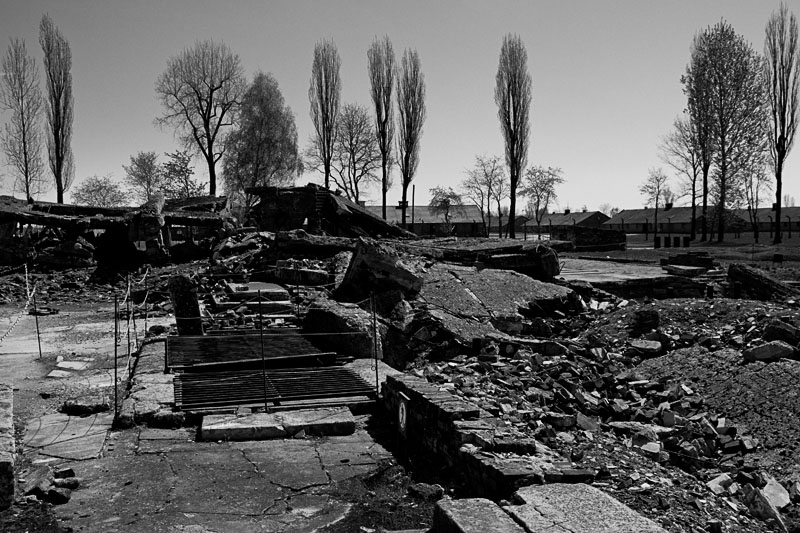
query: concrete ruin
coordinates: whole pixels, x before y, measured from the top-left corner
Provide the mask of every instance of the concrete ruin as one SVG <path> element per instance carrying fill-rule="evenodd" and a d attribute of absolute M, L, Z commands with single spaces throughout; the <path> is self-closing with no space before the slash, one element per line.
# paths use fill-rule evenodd
<path fill-rule="evenodd" d="M 144 262 L 155 263 L 166 261 L 172 252 L 185 261 L 187 254 L 197 256 L 197 241 L 217 236 L 226 226 L 233 227 L 225 215 L 225 198 L 200 197 L 183 200 L 156 200 L 139 208 L 131 207 L 106 208 L 34 201 L 28 202 L 8 196 L 0 196 L 0 264 L 13 265 L 33 261 L 51 268 L 89 267 L 95 265 L 129 269 Z"/>

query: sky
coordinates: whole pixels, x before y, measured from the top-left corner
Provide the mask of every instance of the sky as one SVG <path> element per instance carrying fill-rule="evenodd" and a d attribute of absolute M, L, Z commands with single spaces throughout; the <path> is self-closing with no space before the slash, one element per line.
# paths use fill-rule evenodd
<path fill-rule="evenodd" d="M 3 54 L 11 37 L 22 38 L 41 65 L 38 29 L 42 14 L 48 13 L 72 47 L 73 64 L 75 184 L 93 175 L 122 179 L 131 156 L 141 151 L 170 152 L 180 147 L 171 130 L 160 130 L 153 120 L 162 112 L 153 87 L 170 58 L 201 39 L 223 41 L 239 56 L 250 80 L 257 71 L 272 72 L 295 116 L 301 150 L 308 144 L 312 130 L 307 92 L 315 42 L 327 37 L 336 42 L 341 58 L 342 102 L 370 106 L 366 51 L 376 36 L 389 35 L 398 58 L 407 47 L 417 49 L 425 78 L 427 115 L 423 130 L 418 171 L 414 180 L 416 205 L 428 203 L 431 187 L 458 187 L 478 155 L 502 155 L 504 147 L 494 97 L 495 77 L 503 35 L 518 33 L 526 46 L 533 90 L 528 164 L 561 167 L 565 181 L 557 190 L 557 209 L 597 209 L 605 203 L 624 210 L 645 205 L 639 188 L 651 168 L 661 167 L 673 174 L 659 158 L 659 144 L 687 103 L 679 80 L 688 62 L 691 40 L 698 31 L 725 19 L 759 51 L 763 50 L 765 24 L 779 1 L 749 0 L 531 0 L 494 2 L 459 0 L 384 1 L 156 0 L 0 0 L 0 43 Z M 800 148 L 794 147 L 784 171 L 784 193 L 800 198 Z M 398 171 L 388 198 L 395 205 L 401 196 Z M 10 193 L 7 167 L 0 166 L 1 192 Z M 367 203 L 380 203 L 379 187 L 367 191 Z M 321 183 L 320 175 L 305 174 L 296 183 Z M 789 9 L 800 16 L 800 0 L 788 0 Z M 197 175 L 207 177 L 203 160 L 195 160 Z M 42 199 L 54 200 L 54 191 Z"/>

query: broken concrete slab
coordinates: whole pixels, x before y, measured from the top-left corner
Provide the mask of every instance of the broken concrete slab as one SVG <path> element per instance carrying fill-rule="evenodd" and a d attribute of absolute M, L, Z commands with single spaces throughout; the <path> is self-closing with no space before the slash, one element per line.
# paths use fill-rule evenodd
<path fill-rule="evenodd" d="M 766 474 L 765 475 L 767 483 L 761 489 L 764 496 L 770 503 L 780 510 L 786 507 L 792 502 L 788 491 L 773 477 Z"/>
<path fill-rule="evenodd" d="M 800 328 L 779 319 L 773 319 L 766 327 L 762 336 L 767 341 L 771 341 L 780 340 L 792 345 L 797 345 L 800 340 Z"/>
<path fill-rule="evenodd" d="M 56 379 L 60 379 L 69 378 L 73 376 L 72 372 L 65 370 L 54 369 L 45 377 Z"/>
<path fill-rule="evenodd" d="M 65 401 L 60 410 L 63 413 L 73 416 L 81 416 L 108 411 L 111 409 L 109 398 L 105 393 L 97 393 L 95 394 L 87 394 L 76 398 L 72 398 Z"/>
<path fill-rule="evenodd" d="M 777 361 L 783 358 L 791 358 L 795 353 L 795 348 L 783 341 L 777 340 L 747 349 L 742 352 L 745 361 L 752 362 L 757 361 L 770 362 Z"/>
<path fill-rule="evenodd" d="M 423 282 L 412 263 L 420 261 L 413 258 L 404 258 L 392 247 L 387 244 L 363 239 L 359 239 L 347 270 L 341 283 L 334 292 L 337 299 L 353 302 L 362 300 L 369 297 L 373 293 L 381 293 L 393 290 L 400 290 L 406 299 L 413 299 L 420 292 Z"/>
<path fill-rule="evenodd" d="M 664 529 L 654 522 L 637 513 L 627 506 L 596 488 L 585 484 L 570 484 L 554 483 L 541 486 L 531 486 L 520 488 L 515 495 L 515 501 L 522 504 L 506 507 L 508 512 L 529 531 L 546 531 L 554 533 L 667 533 Z"/>
<path fill-rule="evenodd" d="M 292 436 L 302 431 L 310 435 L 349 435 L 355 431 L 355 420 L 348 408 L 331 408 L 313 409 L 275 413 L 253 413 L 245 416 L 227 415 L 209 415 L 204 417 L 200 431 L 201 439 L 208 441 L 225 441 L 264 440 Z"/>
<path fill-rule="evenodd" d="M 72 460 L 84 460 L 99 457 L 108 432 L 111 428 L 113 420 L 113 414 L 96 414 L 83 417 L 74 417 L 59 413 L 55 413 L 27 421 L 27 430 L 23 440 L 25 447 L 43 455 Z"/>
<path fill-rule="evenodd" d="M 11 386 L 0 384 L 0 510 L 4 510 L 10 507 L 13 502 L 15 486 L 14 471 L 15 444 L 13 422 L 13 390 Z"/>
<path fill-rule="evenodd" d="M 434 523 L 432 531 L 439 533 L 521 533 L 527 531 L 519 525 L 500 507 L 490 500 L 482 498 L 467 498 L 469 499 L 454 500 L 448 499 L 437 502 L 434 513 Z"/>
<path fill-rule="evenodd" d="M 800 293 L 793 287 L 777 279 L 760 269 L 743 264 L 736 263 L 729 266 L 727 276 L 729 281 L 734 287 L 734 291 L 738 292 L 743 297 L 760 300 L 765 300 L 789 298 L 796 298 Z"/>
<path fill-rule="evenodd" d="M 357 358 L 375 358 L 375 347 L 373 339 L 373 324 L 372 315 L 354 304 L 342 303 L 327 299 L 320 298 L 309 308 L 303 321 L 303 332 L 313 335 L 314 341 L 321 349 L 332 351 Z M 383 359 L 383 344 L 382 339 L 387 329 L 385 325 L 377 323 L 378 335 L 377 343 L 378 359 Z"/>

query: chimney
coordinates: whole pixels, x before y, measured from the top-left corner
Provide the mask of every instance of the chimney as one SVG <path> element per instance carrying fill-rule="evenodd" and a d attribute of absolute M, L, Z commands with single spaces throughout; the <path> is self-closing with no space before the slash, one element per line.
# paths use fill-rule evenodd
<path fill-rule="evenodd" d="M 358 203 L 359 206 L 362 207 L 366 207 L 366 201 L 364 200 L 359 200 Z"/>
<path fill-rule="evenodd" d="M 565 215 L 569 215 L 570 213 L 570 209 L 565 209 L 564 213 Z"/>
<path fill-rule="evenodd" d="M 664 211 L 668 211 L 673 208 L 673 203 L 671 202 L 667 202 L 664 207 Z"/>
<path fill-rule="evenodd" d="M 395 209 L 402 210 L 404 206 L 404 202 L 401 200 L 402 201 L 398 201 L 398 204 Z M 407 200 L 405 203 L 405 207 L 407 208 L 408 204 Z"/>

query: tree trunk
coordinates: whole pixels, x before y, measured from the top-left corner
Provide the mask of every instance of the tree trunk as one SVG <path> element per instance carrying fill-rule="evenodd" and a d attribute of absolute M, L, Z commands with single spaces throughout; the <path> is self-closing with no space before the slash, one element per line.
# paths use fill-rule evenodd
<path fill-rule="evenodd" d="M 516 191 L 518 180 L 518 176 L 513 176 L 510 181 L 511 190 L 510 199 L 509 213 L 508 220 L 508 234 L 511 239 L 515 239 L 516 235 L 515 232 L 515 228 L 513 223 L 516 219 L 515 213 L 516 203 Z"/>
<path fill-rule="evenodd" d="M 690 228 L 690 240 L 694 241 L 696 237 L 696 219 L 697 201 L 696 194 L 694 185 L 693 184 L 692 200 L 691 206 L 692 212 Z"/>
<path fill-rule="evenodd" d="M 707 217 L 708 205 L 708 177 L 710 165 L 705 165 L 703 169 L 703 189 L 702 212 L 702 228 L 701 242 L 705 242 L 708 237 Z"/>
<path fill-rule="evenodd" d="M 775 221 L 775 227 L 773 244 L 782 244 L 781 213 L 782 189 L 782 170 L 783 160 L 780 153 L 778 153 L 777 162 L 775 171 L 776 181 L 776 198 Z"/>
<path fill-rule="evenodd" d="M 216 180 L 215 163 L 212 155 L 207 155 L 206 158 L 208 166 L 209 172 L 209 193 L 212 197 L 216 195 Z M 212 152 L 209 150 L 209 154 Z"/>
<path fill-rule="evenodd" d="M 387 186 L 388 182 L 387 169 L 386 158 L 385 155 L 382 159 L 382 216 L 385 221 L 387 218 Z"/>
<path fill-rule="evenodd" d="M 404 179 L 404 183 L 402 188 L 401 219 L 401 226 L 403 229 L 407 229 L 406 207 L 407 197 L 407 192 L 408 184 Z"/>

